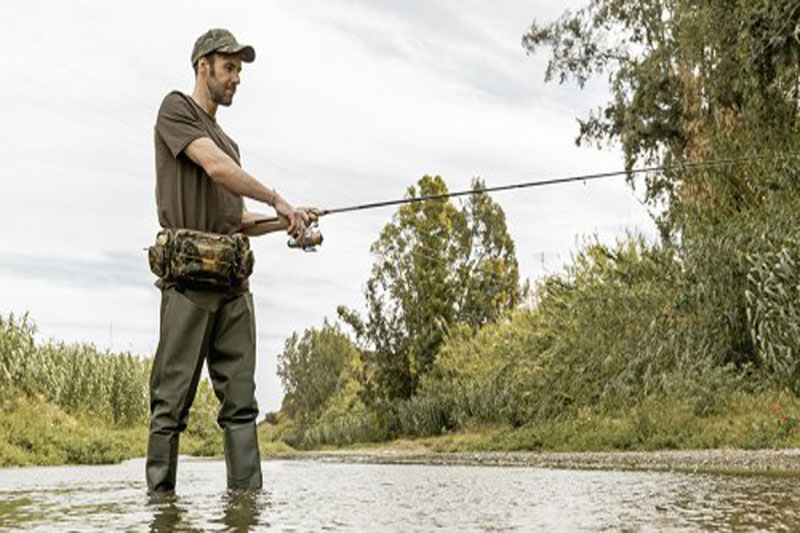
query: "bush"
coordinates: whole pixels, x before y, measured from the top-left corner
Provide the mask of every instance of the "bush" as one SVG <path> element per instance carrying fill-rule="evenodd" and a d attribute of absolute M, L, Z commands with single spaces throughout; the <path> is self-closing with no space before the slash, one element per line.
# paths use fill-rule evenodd
<path fill-rule="evenodd" d="M 519 427 L 575 418 L 588 407 L 599 414 L 630 413 L 656 398 L 672 403 L 679 401 L 691 416 L 714 416 L 726 411 L 728 399 L 736 391 L 754 393 L 777 386 L 800 392 L 800 367 L 797 363 L 800 283 L 800 250 L 793 232 L 800 221 L 800 201 L 785 200 L 742 212 L 723 221 L 696 220 L 678 242 L 650 243 L 633 236 L 611 247 L 590 241 L 563 273 L 543 280 L 536 289 L 534 306 L 517 310 L 508 321 L 484 327 L 475 336 L 465 329 L 453 331 L 439 353 L 432 372 L 415 397 L 396 408 L 402 434 L 435 435 L 482 423 Z M 639 417 L 639 431 L 646 431 L 647 417 Z M 670 440 L 666 435 L 661 445 L 670 447 Z"/>
<path fill-rule="evenodd" d="M 79 464 L 92 464 L 113 463 L 132 457 L 145 455 L 147 431 L 144 427 L 113 431 L 94 420 L 72 416 L 42 399 L 21 397 L 5 401 L 0 409 L 0 466 L 55 465 L 68 463 Z"/>

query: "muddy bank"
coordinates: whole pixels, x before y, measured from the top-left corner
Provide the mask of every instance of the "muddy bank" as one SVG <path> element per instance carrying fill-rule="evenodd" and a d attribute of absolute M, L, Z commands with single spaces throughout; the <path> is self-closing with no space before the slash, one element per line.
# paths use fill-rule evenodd
<path fill-rule="evenodd" d="M 432 452 L 423 448 L 418 450 L 384 450 L 378 449 L 299 452 L 280 456 L 315 461 L 387 464 L 517 466 L 566 469 L 602 469 L 625 470 L 685 471 L 695 472 L 773 474 L 800 476 L 800 448 L 777 450 L 741 450 L 727 449 L 638 452 L 454 452 L 442 453 Z"/>

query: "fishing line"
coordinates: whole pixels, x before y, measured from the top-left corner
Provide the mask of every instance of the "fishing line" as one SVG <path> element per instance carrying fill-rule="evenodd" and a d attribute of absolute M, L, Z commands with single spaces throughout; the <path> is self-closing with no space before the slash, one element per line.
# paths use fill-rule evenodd
<path fill-rule="evenodd" d="M 563 184 L 574 182 L 581 182 L 621 176 L 630 176 L 648 173 L 676 170 L 711 168 L 717 166 L 771 159 L 777 160 L 790 158 L 799 155 L 794 153 L 785 153 L 781 154 L 767 154 L 694 162 L 690 162 L 672 165 L 653 166 L 627 170 L 620 170 L 561 177 L 496 186 L 415 197 L 368 203 L 322 210 L 320 216 L 414 203 L 444 200 L 457 197 L 480 194 Z M 272 222 L 277 221 L 277 217 L 257 220 L 255 224 Z"/>

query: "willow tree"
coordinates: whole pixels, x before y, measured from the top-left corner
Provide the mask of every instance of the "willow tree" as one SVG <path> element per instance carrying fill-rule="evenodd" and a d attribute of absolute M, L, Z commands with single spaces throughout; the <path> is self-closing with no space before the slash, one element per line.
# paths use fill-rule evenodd
<path fill-rule="evenodd" d="M 483 190 L 483 183 L 476 179 L 473 184 L 474 193 L 460 209 L 447 199 L 401 205 L 370 249 L 375 257 L 371 275 L 366 285 L 367 317 L 363 320 L 352 311 L 340 307 L 340 316 L 353 327 L 366 349 L 364 353 L 366 366 L 370 369 L 368 390 L 378 397 L 390 400 L 410 397 L 416 389 L 421 377 L 429 371 L 448 330 L 455 324 L 464 324 L 474 329 L 500 318 L 517 305 L 521 296 L 518 268 L 513 241 L 507 231 L 504 212 Z M 447 188 L 441 177 L 423 176 L 416 185 L 408 188 L 408 197 L 447 194 Z"/>
<path fill-rule="evenodd" d="M 798 349 L 785 340 L 796 337 L 796 323 L 789 319 L 800 312 L 781 303 L 787 301 L 768 297 L 780 277 L 775 253 L 789 250 L 789 257 L 800 257 L 800 246 L 796 241 L 799 177 L 797 158 L 778 155 L 798 153 L 800 117 L 800 3 L 795 0 L 590 0 L 584 8 L 567 12 L 550 23 L 534 22 L 521 43 L 530 54 L 549 46 L 551 53 L 545 79 L 582 86 L 595 75 L 607 80 L 611 96 L 605 104 L 580 120 L 578 143 L 620 144 L 628 169 L 639 163 L 683 166 L 647 176 L 645 185 L 648 202 L 662 207 L 661 228 L 669 243 L 674 243 L 681 274 L 671 312 L 679 321 L 663 336 L 692 340 L 694 358 L 707 355 L 714 364 L 781 366 L 787 352 Z M 768 158 L 691 168 L 682 164 L 747 158 L 768 154 Z M 797 283 L 786 282 L 780 289 L 791 292 Z M 797 374 L 791 369 L 783 373 L 794 378 Z"/>
<path fill-rule="evenodd" d="M 282 408 L 288 415 L 303 421 L 313 420 L 323 411 L 329 399 L 336 394 L 347 377 L 344 372 L 358 356 L 356 348 L 347 336 L 335 325 L 331 325 L 326 319 L 321 328 L 310 328 L 304 331 L 302 335 L 295 333 L 285 341 L 284 350 L 278 355 L 278 373 L 285 391 Z"/>
<path fill-rule="evenodd" d="M 607 103 L 580 120 L 578 143 L 620 143 L 629 169 L 638 163 L 674 164 L 796 149 L 800 98 L 800 3 L 793 0 L 593 0 L 585 8 L 566 12 L 558 19 L 548 23 L 534 22 L 523 38 L 523 47 L 533 54 L 542 46 L 552 49 L 545 79 L 576 83 L 582 87 L 592 76 L 606 76 L 611 96 Z M 668 206 L 663 222 L 672 228 L 683 207 L 695 211 L 711 211 L 724 216 L 761 203 L 777 191 L 796 187 L 796 174 L 780 165 L 761 166 L 734 164 L 707 171 L 674 171 L 649 175 L 645 186 L 648 201 Z"/>

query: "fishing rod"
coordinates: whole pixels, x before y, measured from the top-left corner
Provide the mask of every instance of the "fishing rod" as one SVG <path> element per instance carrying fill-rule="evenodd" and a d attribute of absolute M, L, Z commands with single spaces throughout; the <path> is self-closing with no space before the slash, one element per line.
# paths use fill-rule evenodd
<path fill-rule="evenodd" d="M 664 172 L 672 170 L 705 168 L 768 159 L 781 159 L 795 157 L 799 154 L 785 153 L 783 154 L 766 154 L 695 162 L 691 162 L 669 165 L 652 166 L 626 170 L 619 170 L 604 172 L 551 178 L 543 180 L 531 181 L 438 194 L 375 202 L 321 210 L 319 216 L 344 213 L 414 203 L 444 200 L 451 198 L 478 194 L 556 185 L 574 182 L 582 182 L 620 176 L 630 176 L 647 173 L 658 172 Z M 315 222 L 307 228 L 305 233 L 299 239 L 291 239 L 287 244 L 293 248 L 297 248 L 307 251 L 315 251 L 316 246 L 321 244 L 323 239 L 317 223 Z M 274 223 L 280 219 L 277 217 L 256 220 L 254 224 Z"/>

